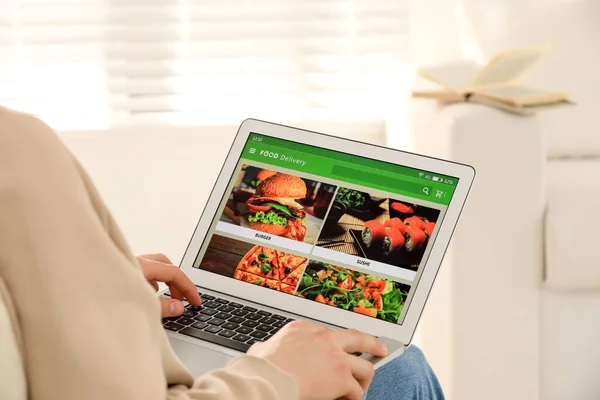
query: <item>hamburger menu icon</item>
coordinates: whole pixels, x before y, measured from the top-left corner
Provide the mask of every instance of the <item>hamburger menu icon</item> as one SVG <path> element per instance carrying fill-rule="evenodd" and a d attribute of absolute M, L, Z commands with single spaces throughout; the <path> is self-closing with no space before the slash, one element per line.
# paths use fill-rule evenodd
<path fill-rule="evenodd" d="M 246 204 L 249 212 L 247 216 L 248 224 L 251 229 L 303 242 L 306 234 L 306 228 L 304 221 L 306 214 L 302 206 L 295 201 L 306 197 L 307 189 L 305 182 L 300 177 L 282 173 L 274 173 L 261 182 L 256 189 L 254 196 L 247 200 Z"/>

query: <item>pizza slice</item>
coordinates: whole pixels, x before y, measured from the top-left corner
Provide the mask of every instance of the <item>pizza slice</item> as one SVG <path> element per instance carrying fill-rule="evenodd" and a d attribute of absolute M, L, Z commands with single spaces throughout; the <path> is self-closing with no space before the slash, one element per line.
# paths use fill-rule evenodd
<path fill-rule="evenodd" d="M 237 269 L 234 275 L 234 279 L 249 283 L 254 284 L 261 286 L 265 286 L 267 279 L 263 277 Z"/>
<path fill-rule="evenodd" d="M 282 283 L 290 285 L 296 287 L 302 276 L 304 269 L 304 263 L 292 270 L 283 280 L 282 278 Z"/>
<path fill-rule="evenodd" d="M 260 246 L 256 246 L 250 250 L 242 260 L 238 266 L 238 269 L 270 279 L 279 279 L 277 264 L 273 262 L 275 259 L 272 254 L 273 250 Z"/>
<path fill-rule="evenodd" d="M 301 256 L 297 256 L 279 251 L 277 252 L 278 260 L 278 264 L 281 266 L 287 266 L 291 271 L 306 261 L 306 258 Z"/>
<path fill-rule="evenodd" d="M 264 287 L 272 289 L 278 291 L 280 291 L 280 282 L 277 280 L 269 279 L 265 279 Z"/>
<path fill-rule="evenodd" d="M 292 254 L 281 252 L 277 252 L 278 258 L 278 264 L 279 278 L 282 282 L 291 273 L 298 267 L 305 263 L 307 259 L 305 257 L 292 255 Z"/>
<path fill-rule="evenodd" d="M 289 285 L 284 283 L 281 283 L 281 292 L 293 295 L 295 291 L 296 287 L 296 286 Z"/>

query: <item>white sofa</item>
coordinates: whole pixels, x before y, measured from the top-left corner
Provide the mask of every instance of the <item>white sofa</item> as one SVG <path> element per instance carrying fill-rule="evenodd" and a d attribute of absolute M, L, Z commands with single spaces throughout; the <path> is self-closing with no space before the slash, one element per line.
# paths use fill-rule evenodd
<path fill-rule="evenodd" d="M 569 90 L 578 106 L 537 113 L 536 117 L 519 117 L 482 106 L 465 104 L 443 107 L 424 100 L 411 102 L 411 137 L 415 151 L 471 164 L 477 169 L 476 182 L 426 310 L 420 329 L 421 344 L 439 376 L 450 400 L 591 400 L 600 398 L 600 262 L 597 251 L 600 221 L 600 26 L 600 4 L 597 0 L 542 2 L 525 7 L 526 2 L 508 1 L 464 0 L 463 21 L 471 22 L 467 33 L 461 32 L 463 52 L 474 49 L 487 58 L 500 49 L 550 43 L 553 51 L 532 73 L 530 81 L 547 87 Z"/>

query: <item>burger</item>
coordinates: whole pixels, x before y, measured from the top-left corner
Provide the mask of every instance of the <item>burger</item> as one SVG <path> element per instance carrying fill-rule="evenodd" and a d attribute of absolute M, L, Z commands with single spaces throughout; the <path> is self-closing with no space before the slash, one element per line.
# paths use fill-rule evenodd
<path fill-rule="evenodd" d="M 271 170 L 270 170 L 265 169 L 261 170 L 251 182 L 251 186 L 254 188 L 258 187 L 262 181 L 266 180 L 269 177 L 276 174 L 276 172 Z"/>
<path fill-rule="evenodd" d="M 260 183 L 256 189 L 254 196 L 246 202 L 249 213 L 247 217 L 250 228 L 259 231 L 300 241 L 304 240 L 306 229 L 304 222 L 306 214 L 302 206 L 295 201 L 305 198 L 307 190 L 305 182 L 300 177 L 281 173 L 277 173 L 270 176 Z"/>

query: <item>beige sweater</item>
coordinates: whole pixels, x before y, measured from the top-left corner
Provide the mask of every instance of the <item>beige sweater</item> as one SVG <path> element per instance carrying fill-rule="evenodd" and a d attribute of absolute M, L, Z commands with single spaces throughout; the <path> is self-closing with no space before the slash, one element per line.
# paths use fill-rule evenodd
<path fill-rule="evenodd" d="M 266 361 L 248 356 L 239 357 L 226 367 L 194 380 L 173 353 L 162 327 L 158 300 L 143 276 L 115 223 L 84 171 L 50 128 L 33 117 L 0 108 L 0 292 L 7 301 L 24 363 L 30 399 L 88 400 L 99 399 L 154 399 L 253 400 L 298 399 L 298 392 L 292 377 Z"/>

